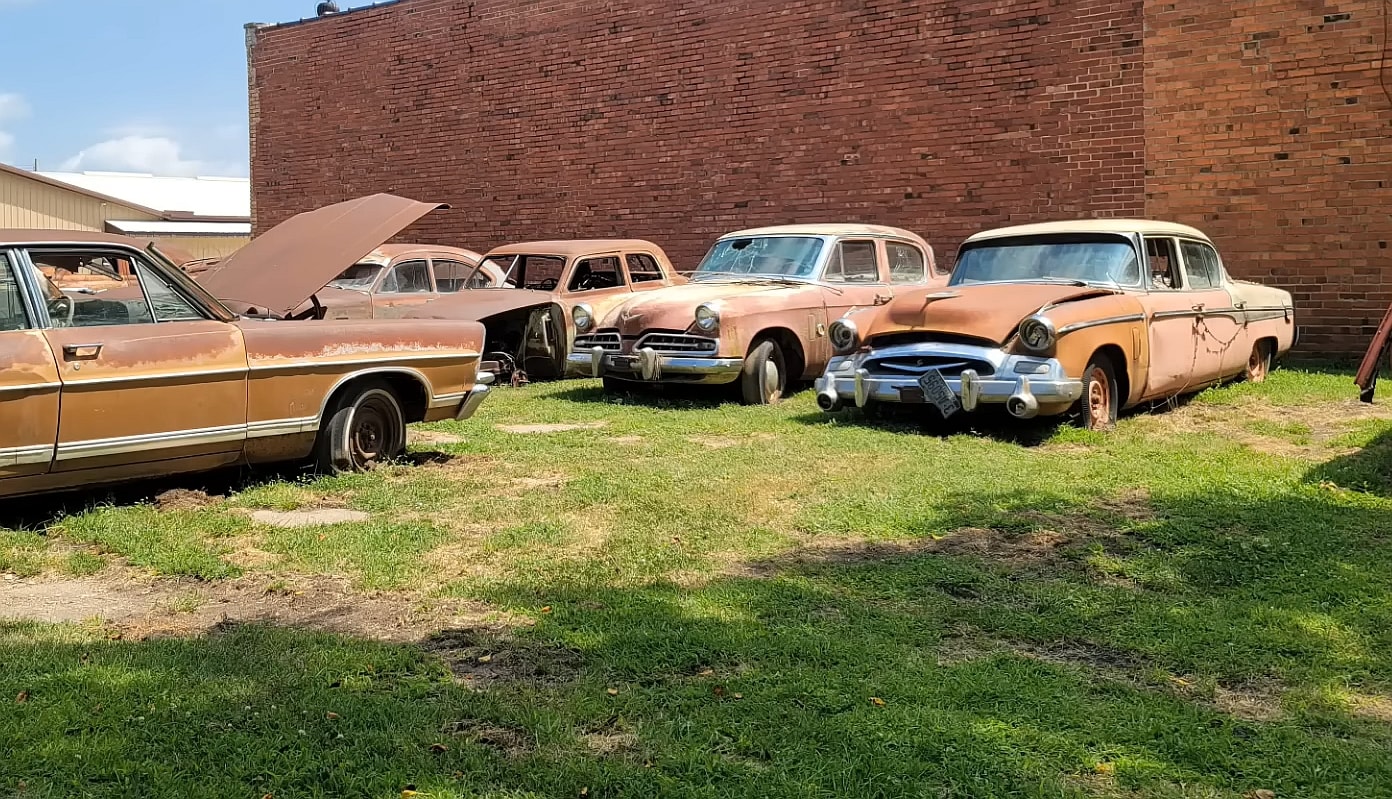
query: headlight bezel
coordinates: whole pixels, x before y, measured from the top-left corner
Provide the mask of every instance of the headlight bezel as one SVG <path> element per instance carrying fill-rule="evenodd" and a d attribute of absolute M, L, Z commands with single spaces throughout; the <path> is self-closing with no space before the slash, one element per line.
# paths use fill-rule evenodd
<path fill-rule="evenodd" d="M 834 321 L 827 331 L 828 339 L 835 354 L 841 356 L 848 355 L 854 352 L 860 345 L 860 334 L 855 321 L 845 318 Z M 849 340 L 845 340 L 844 336 L 837 336 L 844 330 L 849 336 Z M 837 342 L 839 337 L 842 342 Z"/>
<path fill-rule="evenodd" d="M 704 302 L 697 306 L 693 314 L 694 324 L 697 329 L 705 333 L 714 333 L 719 329 L 721 320 L 720 307 L 716 302 Z"/>
<path fill-rule="evenodd" d="M 586 333 L 593 329 L 595 320 L 592 307 L 585 303 L 581 303 L 576 305 L 572 312 L 572 321 L 577 332 L 582 333 Z M 582 313 L 584 320 L 582 324 Z"/>
<path fill-rule="evenodd" d="M 1040 314 L 1033 314 L 1022 321 L 1016 330 L 1021 346 L 1028 352 L 1035 354 L 1049 354 L 1056 348 L 1058 340 L 1057 328 L 1049 318 Z M 1040 332 L 1044 335 L 1042 340 L 1030 334 Z"/>

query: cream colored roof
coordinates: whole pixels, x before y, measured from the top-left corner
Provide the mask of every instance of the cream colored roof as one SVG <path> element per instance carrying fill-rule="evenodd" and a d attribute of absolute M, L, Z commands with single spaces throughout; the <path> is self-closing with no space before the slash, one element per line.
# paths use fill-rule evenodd
<path fill-rule="evenodd" d="M 993 229 L 980 232 L 968 238 L 967 242 L 1004 237 L 1067 233 L 1101 233 L 1187 236 L 1210 242 L 1207 235 L 1195 228 L 1180 224 L 1160 221 L 1133 219 L 1084 219 L 1030 224 Z"/>
<path fill-rule="evenodd" d="M 765 227 L 738 231 L 723 235 L 719 239 L 742 238 L 761 236 L 784 235 L 855 236 L 891 236 L 922 242 L 921 236 L 904 229 L 886 226 L 849 223 L 824 223 L 822 224 L 797 224 Z"/>

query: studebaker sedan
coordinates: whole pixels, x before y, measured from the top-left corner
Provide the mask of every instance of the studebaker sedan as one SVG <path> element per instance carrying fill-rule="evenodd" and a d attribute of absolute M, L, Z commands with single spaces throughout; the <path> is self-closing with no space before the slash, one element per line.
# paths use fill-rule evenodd
<path fill-rule="evenodd" d="M 651 241 L 627 239 L 528 241 L 491 249 L 482 259 L 479 268 L 504 277 L 502 287 L 476 287 L 411 310 L 407 315 L 413 318 L 447 318 L 478 315 L 481 311 L 543 296 L 550 298 L 558 312 L 545 323 L 533 323 L 523 336 L 508 336 L 508 341 L 521 340 L 526 346 L 514 350 L 490 346 L 489 358 L 501 362 L 500 376 L 507 376 L 514 368 L 530 379 L 576 376 L 565 367 L 572 340 L 572 317 L 593 318 L 631 297 L 686 282 L 674 269 L 665 251 Z"/>
<path fill-rule="evenodd" d="M 576 312 L 575 343 L 570 359 L 573 369 L 603 379 L 606 390 L 619 390 L 636 383 L 723 384 L 736 386 L 743 401 L 750 404 L 777 403 L 794 382 L 819 376 L 832 356 L 827 324 L 853 309 L 889 304 L 897 292 L 924 286 L 942 286 L 948 277 L 937 270 L 932 248 L 919 236 L 898 228 L 853 224 L 785 225 L 737 232 L 719 238 L 687 283 L 629 299 L 603 315 Z"/>
<path fill-rule="evenodd" d="M 817 383 L 819 407 L 832 413 L 852 404 L 864 408 L 879 403 L 927 403 L 947 417 L 994 403 L 1020 419 L 1074 413 L 1088 429 L 1110 428 L 1122 409 L 1183 394 L 1237 377 L 1259 382 L 1296 340 L 1295 314 L 1290 292 L 1230 278 L 1211 239 L 1191 226 L 1141 220 L 1089 220 L 1018 226 L 979 233 L 962 244 L 948 288 L 904 293 L 885 306 L 856 313 L 833 325 L 829 335 L 837 353 Z"/>
<path fill-rule="evenodd" d="M 211 470 L 224 466 L 310 459 L 325 472 L 369 468 L 403 453 L 407 423 L 470 417 L 489 392 L 492 375 L 478 371 L 484 329 L 476 322 L 348 321 L 308 325 L 238 317 L 151 246 L 114 235 L 60 231 L 0 231 L 0 471 L 0 497 L 115 483 L 145 477 Z M 124 284 L 106 291 L 59 289 L 36 265 L 56 257 L 80 259 L 87 264 L 123 264 L 131 277 Z M 371 224 L 373 213 L 353 214 L 356 224 Z M 256 258 L 256 241 L 238 255 Z"/>

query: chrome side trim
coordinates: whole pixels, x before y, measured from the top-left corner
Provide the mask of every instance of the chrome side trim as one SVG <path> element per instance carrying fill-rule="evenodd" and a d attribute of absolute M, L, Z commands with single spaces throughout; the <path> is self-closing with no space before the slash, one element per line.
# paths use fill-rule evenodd
<path fill-rule="evenodd" d="M 1072 332 L 1099 326 L 1135 322 L 1141 322 L 1145 320 L 1145 314 L 1129 314 L 1075 323 L 1063 326 L 1057 330 L 1057 336 L 1062 336 Z"/>
<path fill-rule="evenodd" d="M 382 353 L 377 357 L 346 360 L 322 360 L 267 363 L 258 364 L 253 361 L 249 367 L 250 372 L 257 373 L 310 369 L 321 370 L 327 368 L 372 364 L 386 368 L 397 362 L 411 362 L 445 360 L 458 360 L 469 361 L 479 358 L 479 354 L 470 350 L 459 353 L 440 354 L 406 355 L 391 353 Z"/>
<path fill-rule="evenodd" d="M 456 406 L 468 396 L 469 392 L 459 392 L 445 395 L 437 395 L 430 401 L 429 406 L 432 409 L 450 406 Z"/>
<path fill-rule="evenodd" d="M 0 449 L 0 467 L 45 464 L 54 460 L 55 446 L 51 444 Z"/>
<path fill-rule="evenodd" d="M 230 368 L 183 372 L 172 372 L 152 374 L 107 377 L 79 380 L 64 384 L 67 390 L 79 390 L 89 387 L 131 383 L 163 381 L 167 382 L 223 376 L 245 376 L 247 371 L 243 366 Z"/>
<path fill-rule="evenodd" d="M 59 461 L 116 455 L 163 449 L 178 446 L 183 447 L 244 441 L 247 436 L 247 426 L 243 424 L 208 428 L 66 443 L 59 442 L 55 459 Z"/>
<path fill-rule="evenodd" d="M 62 382 L 45 382 L 43 383 L 36 383 L 2 386 L 0 386 L 0 394 L 7 393 L 36 392 L 50 390 L 59 390 L 62 386 Z"/>
<path fill-rule="evenodd" d="M 1167 311 L 1156 312 L 1150 315 L 1151 320 L 1191 317 L 1197 317 L 1207 314 L 1208 312 L 1195 311 L 1191 309 Z M 1217 315 L 1216 312 L 1211 315 Z"/>
<path fill-rule="evenodd" d="M 249 439 L 317 432 L 320 426 L 320 418 L 315 416 L 292 419 L 280 419 L 247 423 L 247 438 Z"/>

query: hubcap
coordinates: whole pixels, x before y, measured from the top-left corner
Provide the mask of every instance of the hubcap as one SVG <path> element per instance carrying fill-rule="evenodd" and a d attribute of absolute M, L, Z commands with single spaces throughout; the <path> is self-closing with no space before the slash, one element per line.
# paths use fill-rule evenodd
<path fill-rule="evenodd" d="M 354 464 L 360 467 L 375 463 L 381 460 L 392 436 L 392 424 L 387 413 L 376 403 L 368 403 L 358 408 L 354 414 L 353 425 L 350 435 L 350 445 Z"/>
<path fill-rule="evenodd" d="M 770 400 L 777 399 L 780 394 L 781 374 L 777 363 L 775 359 L 771 358 L 766 363 L 764 375 L 764 386 L 766 395 Z"/>
<path fill-rule="evenodd" d="M 1110 393 L 1110 387 L 1105 374 L 1100 368 L 1094 368 L 1089 376 L 1089 410 L 1092 427 L 1096 428 L 1105 426 L 1110 423 L 1110 412 L 1111 408 Z"/>

